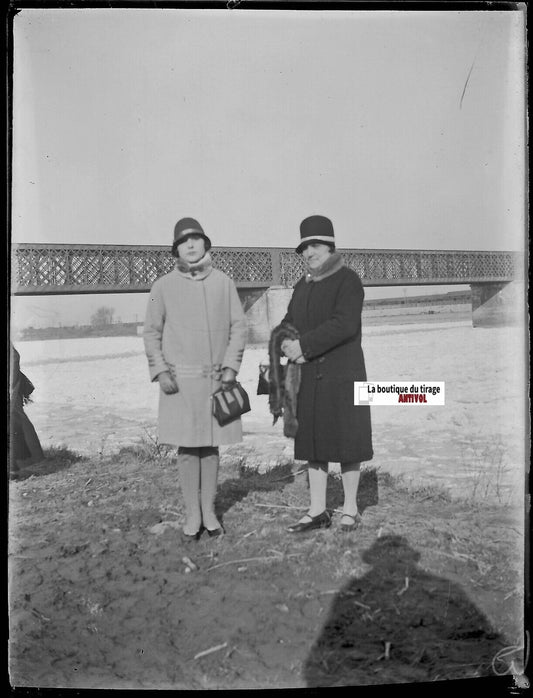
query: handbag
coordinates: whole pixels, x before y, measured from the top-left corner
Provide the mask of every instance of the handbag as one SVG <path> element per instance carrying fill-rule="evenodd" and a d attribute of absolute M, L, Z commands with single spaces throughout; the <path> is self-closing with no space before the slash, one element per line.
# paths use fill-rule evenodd
<path fill-rule="evenodd" d="M 240 383 L 236 381 L 231 388 L 225 390 L 221 388 L 212 394 L 213 402 L 213 414 L 220 426 L 224 426 L 229 423 L 236 420 L 243 414 L 250 411 L 251 409 L 248 395 Z"/>
<path fill-rule="evenodd" d="M 261 363 L 259 366 L 259 375 L 257 389 L 257 395 L 268 395 L 270 392 L 270 385 L 269 372 L 270 368 L 269 364 L 265 364 Z"/>

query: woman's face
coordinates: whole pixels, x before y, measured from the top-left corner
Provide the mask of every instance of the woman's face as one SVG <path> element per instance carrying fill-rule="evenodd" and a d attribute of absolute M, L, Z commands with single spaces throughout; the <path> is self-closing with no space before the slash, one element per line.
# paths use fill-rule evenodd
<path fill-rule="evenodd" d="M 333 251 L 329 245 L 320 243 L 309 243 L 302 252 L 302 255 L 306 263 L 311 270 L 322 265 L 331 253 Z"/>
<path fill-rule="evenodd" d="M 193 234 L 186 238 L 182 243 L 177 246 L 179 257 L 183 260 L 189 263 L 194 263 L 200 260 L 205 255 L 205 241 L 203 237 L 199 235 Z"/>

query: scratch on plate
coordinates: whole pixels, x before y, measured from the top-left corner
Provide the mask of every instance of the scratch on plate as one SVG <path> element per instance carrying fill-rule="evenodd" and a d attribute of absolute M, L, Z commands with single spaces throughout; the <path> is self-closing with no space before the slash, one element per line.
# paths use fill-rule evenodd
<path fill-rule="evenodd" d="M 462 107 L 463 100 L 467 87 L 473 68 L 475 64 L 476 58 L 474 58 L 466 79 L 460 100 L 460 106 L 459 104 L 460 110 Z"/>

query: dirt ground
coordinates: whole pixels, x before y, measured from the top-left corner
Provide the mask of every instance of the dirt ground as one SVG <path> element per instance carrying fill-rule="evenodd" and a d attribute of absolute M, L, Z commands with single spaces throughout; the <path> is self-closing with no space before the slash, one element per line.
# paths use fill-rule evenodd
<path fill-rule="evenodd" d="M 523 596 L 523 522 L 521 512 L 493 504 L 455 501 L 436 489 L 406 487 L 400 480 L 369 467 L 362 472 L 359 503 L 364 525 L 355 533 L 340 534 L 338 509 L 342 501 L 340 479 L 330 476 L 328 508 L 335 513 L 332 528 L 291 537 L 284 528 L 307 509 L 307 475 L 290 462 L 264 473 L 243 467 L 243 460 L 229 450 L 224 456 L 217 505 L 227 534 L 215 540 L 204 535 L 197 543 L 183 543 L 180 534 L 182 515 L 176 465 L 172 454 L 144 444 L 107 458 L 77 459 L 67 451 L 48 452 L 47 460 L 10 481 L 9 541 L 10 681 L 16 687 L 151 689 L 249 689 L 329 687 L 447 681 L 514 673 L 522 666 Z"/>

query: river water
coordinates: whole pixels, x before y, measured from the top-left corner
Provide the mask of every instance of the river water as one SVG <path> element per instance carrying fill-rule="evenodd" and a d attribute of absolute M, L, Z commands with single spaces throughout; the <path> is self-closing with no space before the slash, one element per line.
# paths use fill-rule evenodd
<path fill-rule="evenodd" d="M 473 328 L 469 320 L 450 315 L 445 321 L 421 316 L 418 323 L 412 315 L 404 321 L 398 316 L 365 326 L 363 344 L 369 381 L 445 381 L 447 403 L 443 406 L 418 405 L 372 406 L 374 458 L 371 464 L 416 485 L 437 484 L 455 496 L 511 504 L 522 501 L 526 466 L 526 408 L 527 382 L 524 328 Z M 83 454 L 93 456 L 107 455 L 132 443 L 151 443 L 156 437 L 158 387 L 150 382 L 141 337 L 111 337 L 15 342 L 21 356 L 21 367 L 36 386 L 33 403 L 26 408 L 45 447 L 64 446 Z M 246 349 L 239 378 L 251 396 L 252 411 L 243 417 L 244 444 L 223 449 L 223 459 L 244 458 L 249 466 L 264 468 L 292 459 L 292 442 L 283 436 L 280 422 L 273 427 L 266 396 L 255 395 L 259 362 L 267 358 L 266 346 L 251 346 Z"/>

